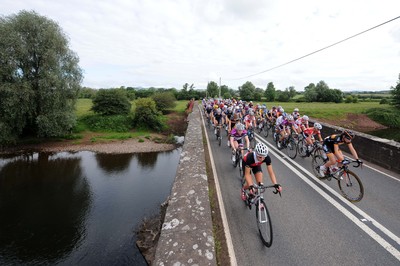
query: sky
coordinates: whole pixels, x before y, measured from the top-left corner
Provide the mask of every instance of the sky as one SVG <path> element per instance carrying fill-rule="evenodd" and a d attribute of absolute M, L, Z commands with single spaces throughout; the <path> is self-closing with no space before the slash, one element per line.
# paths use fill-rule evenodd
<path fill-rule="evenodd" d="M 77 54 L 84 76 L 82 86 L 93 88 L 130 87 L 182 88 L 185 83 L 194 84 L 195 89 L 205 89 L 210 81 L 236 89 L 248 81 L 263 89 L 272 81 L 276 89 L 281 90 L 294 86 L 297 91 L 303 91 L 306 86 L 323 80 L 332 88 L 347 91 L 357 90 L 368 91 L 388 90 L 399 82 L 400 66 L 400 18 L 314 54 L 285 65 L 277 67 L 400 16 L 400 0 L 301 0 L 101 0 L 0 0 L 0 16 L 16 15 L 21 10 L 34 11 L 58 23 L 69 40 L 69 48 Z"/>

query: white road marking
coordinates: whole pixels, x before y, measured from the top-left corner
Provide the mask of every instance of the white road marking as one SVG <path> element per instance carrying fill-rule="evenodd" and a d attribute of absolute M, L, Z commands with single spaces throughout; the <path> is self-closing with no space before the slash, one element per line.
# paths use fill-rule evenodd
<path fill-rule="evenodd" d="M 299 171 L 275 152 L 271 149 L 275 149 L 272 144 L 268 143 L 265 139 L 257 137 L 258 140 L 263 142 L 267 145 L 271 147 L 270 152 L 279 160 L 288 167 L 312 188 L 346 216 L 385 249 L 393 255 L 397 259 L 400 261 L 400 251 L 398 250 L 362 222 L 355 216 L 346 209 L 338 202 L 311 181 Z M 351 208 L 362 216 L 370 221 L 376 227 L 386 235 L 392 239 L 397 243 L 400 244 L 400 238 L 393 233 L 360 209 L 346 200 L 342 196 L 327 185 L 325 183 L 321 182 L 304 168 L 291 159 L 291 163 L 295 164 L 298 168 L 309 174 L 307 175 L 316 181 L 317 181 L 327 190 L 331 193 L 338 197 L 342 202 Z M 281 154 L 283 152 L 277 151 Z"/>

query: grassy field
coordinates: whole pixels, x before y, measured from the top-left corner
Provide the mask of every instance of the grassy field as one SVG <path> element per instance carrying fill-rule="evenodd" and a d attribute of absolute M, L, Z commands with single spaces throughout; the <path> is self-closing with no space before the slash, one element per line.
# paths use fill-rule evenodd
<path fill-rule="evenodd" d="M 383 108 L 387 109 L 392 108 L 388 105 L 384 104 L 380 104 L 377 102 L 369 102 L 347 103 L 325 103 L 315 102 L 311 103 L 303 102 L 282 102 L 284 103 L 276 102 L 267 102 L 266 104 L 268 108 L 272 108 L 272 106 L 278 106 L 280 105 L 284 108 L 285 112 L 292 113 L 294 108 L 299 108 L 301 114 L 305 114 L 316 119 L 320 118 L 329 119 L 336 119 L 345 117 L 349 113 L 353 113 L 357 114 L 364 113 L 369 109 L 374 108 Z"/>

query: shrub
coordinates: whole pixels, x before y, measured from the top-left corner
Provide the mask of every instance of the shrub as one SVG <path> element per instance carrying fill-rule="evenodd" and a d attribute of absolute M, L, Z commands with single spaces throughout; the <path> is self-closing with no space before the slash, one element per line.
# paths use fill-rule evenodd
<path fill-rule="evenodd" d="M 131 108 L 131 104 L 128 98 L 125 90 L 115 89 L 100 89 L 97 93 L 93 100 L 93 105 L 91 109 L 97 114 L 104 115 L 122 115 L 129 114 Z"/>
<path fill-rule="evenodd" d="M 131 128 L 132 120 L 129 116 L 125 115 L 102 116 L 100 115 L 88 115 L 81 118 L 82 122 L 86 125 L 89 130 L 96 132 L 128 132 Z"/>
<path fill-rule="evenodd" d="M 388 108 L 390 109 L 382 108 L 371 108 L 366 111 L 366 114 L 372 119 L 386 126 L 393 128 L 400 128 L 400 117 L 399 117 L 397 112 L 396 112 L 395 108 Z"/>
<path fill-rule="evenodd" d="M 379 103 L 380 104 L 389 104 L 389 103 L 388 99 L 384 98 L 382 98 Z"/>
<path fill-rule="evenodd" d="M 171 92 L 160 92 L 152 95 L 151 98 L 155 101 L 157 109 L 160 111 L 164 112 L 167 109 L 171 109 L 175 107 L 176 105 L 176 99 L 173 93 Z"/>
<path fill-rule="evenodd" d="M 141 98 L 135 101 L 136 110 L 135 108 L 133 123 L 136 128 L 150 129 L 158 131 L 162 131 L 165 126 L 163 122 L 162 113 L 157 110 L 155 101 L 151 98 Z"/>

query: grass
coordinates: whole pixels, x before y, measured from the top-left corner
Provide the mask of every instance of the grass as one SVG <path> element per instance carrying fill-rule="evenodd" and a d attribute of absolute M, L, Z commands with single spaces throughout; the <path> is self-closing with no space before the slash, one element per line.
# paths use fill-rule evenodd
<path fill-rule="evenodd" d="M 305 114 L 313 118 L 334 119 L 338 119 L 343 118 L 349 113 L 353 113 L 357 114 L 366 113 L 368 109 L 374 108 L 391 109 L 390 105 L 383 105 L 378 102 L 369 102 L 347 103 L 328 103 L 314 102 L 310 103 L 304 102 L 267 102 L 266 104 L 268 108 L 281 105 L 287 113 L 292 112 L 294 108 L 299 108 L 301 114 Z"/>
<path fill-rule="evenodd" d="M 86 126 L 82 119 L 86 116 L 94 113 L 90 110 L 92 106 L 92 99 L 78 99 L 76 104 L 76 108 L 75 113 L 78 119 L 78 123 L 74 130 L 73 136 L 77 139 L 82 138 L 85 133 L 92 133 Z M 101 140 L 109 140 L 113 139 L 120 140 L 135 138 L 137 138 L 142 141 L 144 140 L 142 138 L 150 139 L 151 137 L 152 131 L 145 130 L 139 129 L 141 130 L 135 130 L 128 132 L 96 132 L 101 134 L 91 139 L 92 143 Z M 173 112 L 184 113 L 188 102 L 187 100 L 183 100 L 179 101 L 176 101 L 176 106 L 168 111 Z M 132 101 L 132 112 L 135 108 L 134 101 Z M 169 119 L 173 119 L 176 117 L 171 115 Z M 167 119 L 167 117 L 164 118 Z"/>

